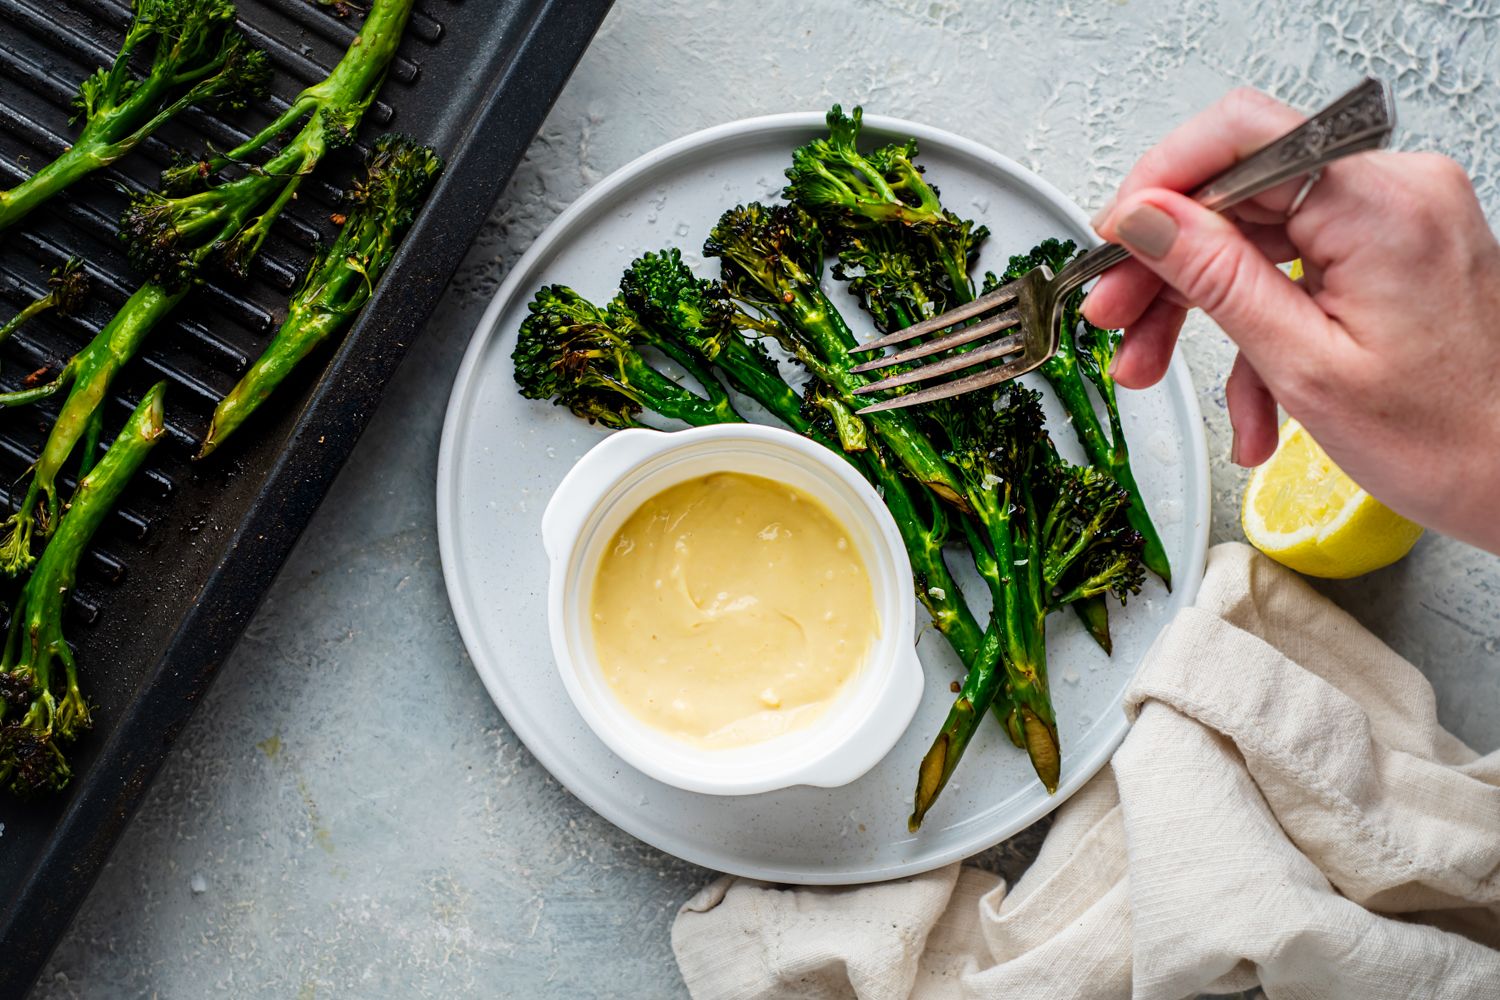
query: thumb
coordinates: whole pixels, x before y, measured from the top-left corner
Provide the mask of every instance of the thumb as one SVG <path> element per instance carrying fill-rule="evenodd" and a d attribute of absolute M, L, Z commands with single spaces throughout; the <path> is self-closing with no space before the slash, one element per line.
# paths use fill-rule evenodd
<path fill-rule="evenodd" d="M 1280 271 L 1231 221 L 1206 209 L 1184 195 L 1162 189 L 1144 189 L 1123 199 L 1110 215 L 1100 235 L 1121 243 L 1190 305 L 1203 309 L 1233 339 L 1256 369 L 1269 375 L 1298 355 L 1304 357 L 1333 336 L 1334 324 L 1315 302 Z"/>

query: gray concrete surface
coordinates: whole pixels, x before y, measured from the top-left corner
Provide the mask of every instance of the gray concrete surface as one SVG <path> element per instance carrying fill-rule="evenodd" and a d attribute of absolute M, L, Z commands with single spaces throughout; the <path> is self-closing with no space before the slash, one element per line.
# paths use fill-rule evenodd
<path fill-rule="evenodd" d="M 694 129 L 745 115 L 847 102 L 944 126 L 1015 155 L 1088 207 L 1098 205 L 1147 140 L 1235 84 L 1250 83 L 1310 106 L 1370 71 L 1393 81 L 1399 97 L 1403 146 L 1445 149 L 1468 166 L 1493 221 L 1500 220 L 1499 6 L 1489 0 L 1371 4 L 1363 0 L 1073 0 L 1069 2 L 620 0 L 532 147 L 348 467 L 186 732 L 40 983 L 36 997 L 680 997 L 666 932 L 678 904 L 711 875 L 625 837 L 571 799 L 520 746 L 473 675 L 449 615 L 434 542 L 432 485 L 439 429 L 451 376 L 484 302 L 529 240 L 586 187 L 641 152 Z M 1479 750 L 1500 748 L 1500 561 L 1430 537 L 1397 568 L 1326 590 L 1422 668 L 1437 687 L 1443 721 Z M 1215 540 L 1236 538 L 1240 475 L 1229 466 L 1221 381 L 1232 356 L 1219 332 L 1197 320 L 1184 341 L 1208 418 L 1215 463 Z M 1016 873 L 1034 852 L 1036 829 L 982 860 Z"/>

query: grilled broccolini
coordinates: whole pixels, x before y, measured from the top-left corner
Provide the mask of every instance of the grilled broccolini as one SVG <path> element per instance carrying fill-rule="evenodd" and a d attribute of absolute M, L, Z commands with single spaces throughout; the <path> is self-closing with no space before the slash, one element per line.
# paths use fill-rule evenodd
<path fill-rule="evenodd" d="M 198 455 L 199 459 L 214 451 L 275 389 L 316 346 L 346 328 L 367 301 L 443 164 L 433 150 L 400 136 L 390 135 L 378 139 L 368 161 L 364 178 L 347 192 L 348 215 L 334 243 L 318 251 L 292 298 L 287 317 L 266 349 L 229 393 L 218 404 Z"/>
<path fill-rule="evenodd" d="M 121 222 L 121 236 L 132 259 L 149 277 L 90 344 L 68 361 L 52 383 L 0 395 L 0 407 L 24 404 L 70 389 L 34 469 L 19 509 L 7 520 L 0 544 L 0 569 L 14 577 L 34 563 L 33 535 L 48 536 L 60 510 L 56 479 L 81 442 L 97 439 L 103 402 L 117 372 L 136 354 L 147 335 L 181 301 L 204 267 L 214 262 L 243 273 L 277 217 L 330 148 L 348 142 L 383 79 L 415 0 L 375 0 L 347 53 L 325 80 L 307 89 L 277 121 L 228 156 L 239 163 L 304 118 L 299 131 L 261 165 L 248 165 L 243 175 L 220 183 L 210 163 L 190 172 L 195 192 L 178 195 L 151 192 L 134 197 Z M 85 442 L 84 467 L 92 459 Z"/>
<path fill-rule="evenodd" d="M 137 0 L 125 39 L 111 66 L 100 69 L 82 83 L 74 103 L 76 120 L 83 120 L 79 136 L 67 150 L 16 187 L 0 193 L 0 232 L 14 225 L 40 205 L 89 174 L 122 158 L 171 118 L 193 103 L 231 111 L 264 94 L 271 75 L 268 59 L 234 27 L 235 9 L 231 0 Z M 133 75 L 130 62 L 149 53 L 150 64 L 144 78 Z"/>
<path fill-rule="evenodd" d="M 73 586 L 81 556 L 103 520 L 163 433 L 163 383 L 148 391 L 100 462 L 80 481 L 68 509 L 57 526 L 55 536 L 21 590 L 10 621 L 0 667 L 0 783 L 21 796 L 63 788 L 72 774 L 63 749 L 90 726 L 90 710 L 80 687 L 77 664 L 61 628 L 66 599 Z"/>

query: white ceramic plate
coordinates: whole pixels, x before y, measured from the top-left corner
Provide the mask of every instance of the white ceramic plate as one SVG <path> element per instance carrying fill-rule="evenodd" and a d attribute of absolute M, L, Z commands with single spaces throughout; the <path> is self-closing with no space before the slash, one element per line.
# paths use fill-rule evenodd
<path fill-rule="evenodd" d="M 1126 732 L 1121 697 L 1143 653 L 1176 610 L 1191 601 L 1201 580 L 1209 519 L 1207 456 L 1201 418 L 1187 372 L 1179 358 L 1158 388 L 1123 395 L 1122 409 L 1138 479 L 1173 563 L 1176 588 L 1170 595 L 1155 581 L 1113 617 L 1114 657 L 1106 658 L 1069 614 L 1054 615 L 1049 622 L 1049 668 L 1063 751 L 1061 787 L 1050 797 L 997 725 L 986 725 L 918 835 L 906 832 L 916 765 L 951 703 L 950 681 L 962 675 L 956 655 L 930 627 L 917 644 L 927 675 L 926 692 L 913 724 L 888 757 L 861 780 L 839 789 L 799 788 L 736 798 L 703 796 L 656 783 L 617 759 L 588 729 L 567 698 L 552 659 L 544 617 L 548 566 L 537 529 L 546 500 L 573 462 L 604 434 L 560 408 L 519 397 L 509 355 L 531 294 L 543 283 L 564 282 L 601 305 L 613 295 L 624 266 L 642 252 L 676 244 L 702 274 L 716 272 L 697 252 L 720 212 L 742 201 L 776 199 L 792 149 L 824 131 L 821 114 L 797 113 L 730 123 L 674 141 L 620 169 L 585 194 L 543 233 L 501 286 L 473 335 L 449 402 L 437 473 L 437 516 L 445 580 L 457 622 L 480 677 L 510 725 L 544 766 L 581 800 L 622 829 L 664 851 L 710 868 L 771 881 L 809 884 L 872 881 L 914 874 L 971 855 L 1016 833 L 1059 805 L 1105 763 Z M 995 151 L 918 123 L 867 116 L 866 139 L 916 136 L 922 162 L 950 208 L 991 226 L 980 270 L 1002 268 L 1007 257 L 1051 235 L 1092 242 L 1084 214 L 1049 184 Z M 1082 458 L 1054 400 L 1047 399 L 1055 439 L 1068 458 Z M 869 329 L 852 298 L 837 289 L 836 298 L 856 331 Z M 983 614 L 982 586 L 966 587 L 977 612 Z"/>

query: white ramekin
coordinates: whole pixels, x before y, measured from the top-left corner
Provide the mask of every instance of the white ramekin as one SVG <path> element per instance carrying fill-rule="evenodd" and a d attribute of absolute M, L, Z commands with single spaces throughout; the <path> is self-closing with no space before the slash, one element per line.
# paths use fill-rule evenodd
<path fill-rule="evenodd" d="M 565 688 L 587 725 L 616 755 L 654 779 L 690 791 L 721 795 L 761 793 L 795 785 L 838 787 L 860 778 L 889 752 L 909 724 L 919 704 L 924 676 L 914 648 L 914 605 L 908 557 L 893 520 L 876 492 L 846 461 L 825 448 L 791 432 L 761 425 L 733 424 L 669 432 L 633 429 L 612 434 L 580 459 L 557 488 L 542 518 L 542 538 L 550 563 L 548 622 L 553 651 Z M 864 665 L 832 705 L 810 725 L 761 743 L 728 749 L 707 749 L 687 744 L 645 724 L 621 704 L 606 683 L 596 658 L 588 608 L 600 557 L 623 522 L 649 498 L 680 482 L 725 470 L 756 475 L 789 484 L 820 500 L 849 531 L 869 573 L 882 630 Z"/>

